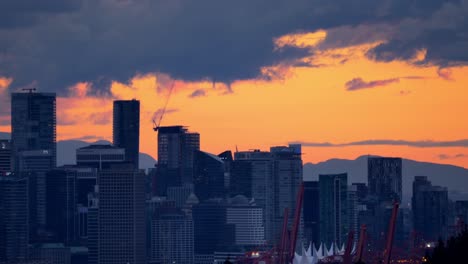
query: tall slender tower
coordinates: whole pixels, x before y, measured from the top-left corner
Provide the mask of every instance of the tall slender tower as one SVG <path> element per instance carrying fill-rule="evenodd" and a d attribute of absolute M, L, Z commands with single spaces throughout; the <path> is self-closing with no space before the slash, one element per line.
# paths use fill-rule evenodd
<path fill-rule="evenodd" d="M 328 247 L 333 243 L 339 247 L 345 242 L 348 230 L 348 209 L 347 200 L 348 196 L 347 173 L 338 174 L 319 175 L 320 201 L 319 200 L 320 208 L 320 231 L 321 241 L 325 243 Z"/>
<path fill-rule="evenodd" d="M 11 98 L 12 151 L 13 159 L 13 170 L 18 174 L 28 175 L 28 187 L 30 232 L 32 241 L 40 240 L 39 234 L 43 234 L 43 230 L 46 224 L 46 186 L 45 173 L 50 170 L 56 167 L 56 97 L 55 93 L 35 93 L 31 90 L 27 93 L 12 93 Z"/>
<path fill-rule="evenodd" d="M 56 97 L 55 93 L 36 93 L 30 92 L 28 93 L 12 93 L 11 112 L 12 118 L 11 122 L 12 128 L 12 146 L 15 168 L 18 169 L 21 159 L 19 156 L 22 151 L 30 151 L 35 150 L 46 151 L 50 154 L 52 159 L 51 163 L 51 167 L 56 167 Z"/>
<path fill-rule="evenodd" d="M 126 161 L 131 162 L 138 170 L 139 160 L 139 138 L 140 116 L 140 101 L 133 99 L 135 100 L 122 100 L 114 101 L 113 110 L 113 144 L 117 147 L 124 148 L 126 155 Z"/>

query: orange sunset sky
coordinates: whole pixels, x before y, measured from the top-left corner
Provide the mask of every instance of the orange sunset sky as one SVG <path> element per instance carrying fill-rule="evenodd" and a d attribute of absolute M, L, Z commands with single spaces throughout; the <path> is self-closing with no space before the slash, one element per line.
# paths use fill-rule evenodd
<path fill-rule="evenodd" d="M 260 71 L 270 78 L 251 79 L 232 82 L 229 86 L 221 82 L 174 80 L 174 89 L 162 125 L 185 125 L 201 134 L 201 149 L 217 154 L 225 150 L 267 149 L 271 146 L 287 144 L 291 142 L 304 142 L 304 162 L 318 162 L 333 158 L 353 159 L 364 154 L 396 156 L 424 161 L 452 164 L 468 168 L 468 152 L 466 140 L 468 131 L 468 67 L 461 66 L 441 68 L 437 66 L 416 66 L 406 61 L 376 62 L 364 56 L 369 49 L 380 43 L 376 42 L 322 51 L 312 57 L 302 58 L 318 67 L 307 67 L 285 63 L 263 67 Z M 81 139 L 90 142 L 100 139 L 112 140 L 112 101 L 116 99 L 137 99 L 141 101 L 140 150 L 156 158 L 156 135 L 152 128 L 152 119 L 157 111 L 162 108 L 173 80 L 170 75 L 162 73 L 149 74 L 136 74 L 128 83 L 112 82 L 109 93 L 93 92 L 93 84 L 86 82 L 79 82 L 68 87 L 66 93 L 59 95 L 57 100 L 58 140 Z M 327 31 L 321 31 L 287 35 L 272 40 L 278 49 L 288 45 L 314 48 L 327 38 Z M 339 144 L 367 140 L 391 140 L 449 142 L 463 140 L 460 144 L 448 147 L 424 147 L 407 144 L 360 145 L 348 146 L 307 146 L 307 143 L 325 143 Z M 8 104 L 12 78 L 5 76 L 0 79 L 1 104 Z M 1 112 L 1 131 L 10 131 L 8 111 Z M 411 60 L 418 62 L 424 60 L 426 50 L 422 50 Z M 348 90 L 354 84 L 362 89 Z"/>
<path fill-rule="evenodd" d="M 415 160 L 458 165 L 468 169 L 468 1 L 460 0 L 335 0 L 299 0 L 295 1 L 263 0 L 250 1 L 190 0 L 157 1 L 153 0 L 52 0 L 36 1 L 0 1 L 0 132 L 10 132 L 10 93 L 34 86 L 40 92 L 55 92 L 57 96 L 57 140 L 77 139 L 92 142 L 102 139 L 112 141 L 112 101 L 118 99 L 139 99 L 141 104 L 140 150 L 157 158 L 157 144 L 152 119 L 158 118 L 174 83 L 174 88 L 161 126 L 182 125 L 201 134 L 201 150 L 216 154 L 226 150 L 268 149 L 272 146 L 303 143 L 303 162 L 319 162 L 334 158 L 354 159 L 362 155 L 398 156 Z"/>

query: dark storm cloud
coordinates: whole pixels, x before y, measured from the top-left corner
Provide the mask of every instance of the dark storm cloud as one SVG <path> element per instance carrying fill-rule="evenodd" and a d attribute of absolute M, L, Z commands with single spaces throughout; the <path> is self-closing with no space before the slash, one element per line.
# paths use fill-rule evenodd
<path fill-rule="evenodd" d="M 36 82 L 42 90 L 64 91 L 69 86 L 81 81 L 90 81 L 97 88 L 108 86 L 110 79 L 125 82 L 137 74 L 161 72 L 182 80 L 200 80 L 209 79 L 215 82 L 231 83 L 236 80 L 261 77 L 260 68 L 288 61 L 292 66 L 294 61 L 313 54 L 311 50 L 293 47 L 275 49 L 273 39 L 288 33 L 330 28 L 330 35 L 321 48 L 328 48 L 352 45 L 383 39 L 387 41 L 369 52 L 369 56 L 379 60 L 405 59 L 411 57 L 416 49 L 427 48 L 427 60 L 440 64 L 463 63 L 468 60 L 464 43 L 466 37 L 465 16 L 465 2 L 432 0 L 335 0 L 307 0 L 285 1 L 279 0 L 235 1 L 213 0 L 175 0 L 171 1 L 159 0 L 122 1 L 112 0 L 87 0 L 77 1 L 49 0 L 43 1 L 3 0 L 0 5 L 0 75 L 14 78 L 10 90 Z M 438 17 L 448 17 L 454 20 L 450 28 L 440 28 L 448 22 Z M 433 36 L 441 36 L 450 38 L 439 40 Z M 449 2 L 454 2 L 453 8 L 447 7 Z M 348 35 L 353 29 L 355 33 L 352 38 Z"/>
<path fill-rule="evenodd" d="M 72 12 L 78 10 L 81 5 L 81 0 L 6 0 L 2 0 L 0 3 L 0 29 L 5 28 L 12 28 L 27 27 L 39 22 L 42 19 L 46 19 L 45 15 L 50 14 L 55 14 Z"/>
<path fill-rule="evenodd" d="M 435 141 L 431 140 L 415 141 L 402 140 L 380 139 L 375 140 L 369 140 L 359 141 L 344 143 L 316 142 L 303 142 L 299 141 L 290 143 L 293 144 L 301 144 L 307 147 L 335 147 L 358 146 L 385 145 L 394 146 L 405 146 L 422 148 L 445 147 L 468 147 L 468 139 L 464 139 L 452 141 Z"/>

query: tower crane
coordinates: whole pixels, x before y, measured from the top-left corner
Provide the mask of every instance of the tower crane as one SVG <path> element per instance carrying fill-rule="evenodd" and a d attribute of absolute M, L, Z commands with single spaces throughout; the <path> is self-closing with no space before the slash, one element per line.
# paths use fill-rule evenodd
<path fill-rule="evenodd" d="M 157 119 L 154 117 L 152 121 L 153 123 L 153 129 L 156 133 L 158 131 L 161 124 L 163 118 L 165 114 L 172 92 L 174 88 L 175 82 L 175 80 L 173 80 L 166 99 L 162 112 L 157 121 L 157 123 L 155 119 Z"/>

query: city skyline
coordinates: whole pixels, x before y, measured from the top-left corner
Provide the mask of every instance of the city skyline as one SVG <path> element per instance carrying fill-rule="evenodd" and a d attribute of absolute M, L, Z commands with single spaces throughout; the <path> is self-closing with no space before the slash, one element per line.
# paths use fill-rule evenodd
<path fill-rule="evenodd" d="M 423 161 L 451 164 L 468 168 L 467 136 L 468 126 L 461 118 L 466 111 L 468 74 L 465 43 L 466 28 L 463 24 L 467 3 L 463 1 L 438 1 L 426 6 L 421 2 L 376 4 L 366 3 L 365 12 L 337 3 L 337 8 L 328 8 L 324 1 L 302 1 L 294 4 L 262 2 L 258 4 L 264 12 L 260 14 L 248 3 L 233 3 L 225 8 L 219 3 L 211 1 L 195 6 L 183 0 L 178 4 L 108 0 L 89 3 L 65 1 L 52 12 L 46 7 L 5 6 L 4 10 L 32 18 L 13 20 L 7 15 L 0 21 L 2 45 L 0 65 L 0 132 L 10 132 L 9 95 L 24 88 L 36 87 L 39 92 L 57 92 L 57 140 L 82 138 L 89 142 L 99 139 L 112 140 L 112 100 L 141 100 L 141 151 L 157 158 L 156 136 L 152 129 L 152 118 L 160 114 L 172 84 L 174 88 L 162 125 L 186 125 L 204 135 L 201 148 L 217 154 L 228 148 L 245 150 L 252 146 L 265 150 L 270 146 L 299 142 L 304 143 L 304 161 L 314 163 L 332 158 L 353 158 L 367 154 L 403 157 Z M 440 31 L 446 33 L 443 40 L 439 40 Z M 170 34 L 164 29 L 171 24 Z M 54 44 L 48 36 L 54 36 Z"/>

